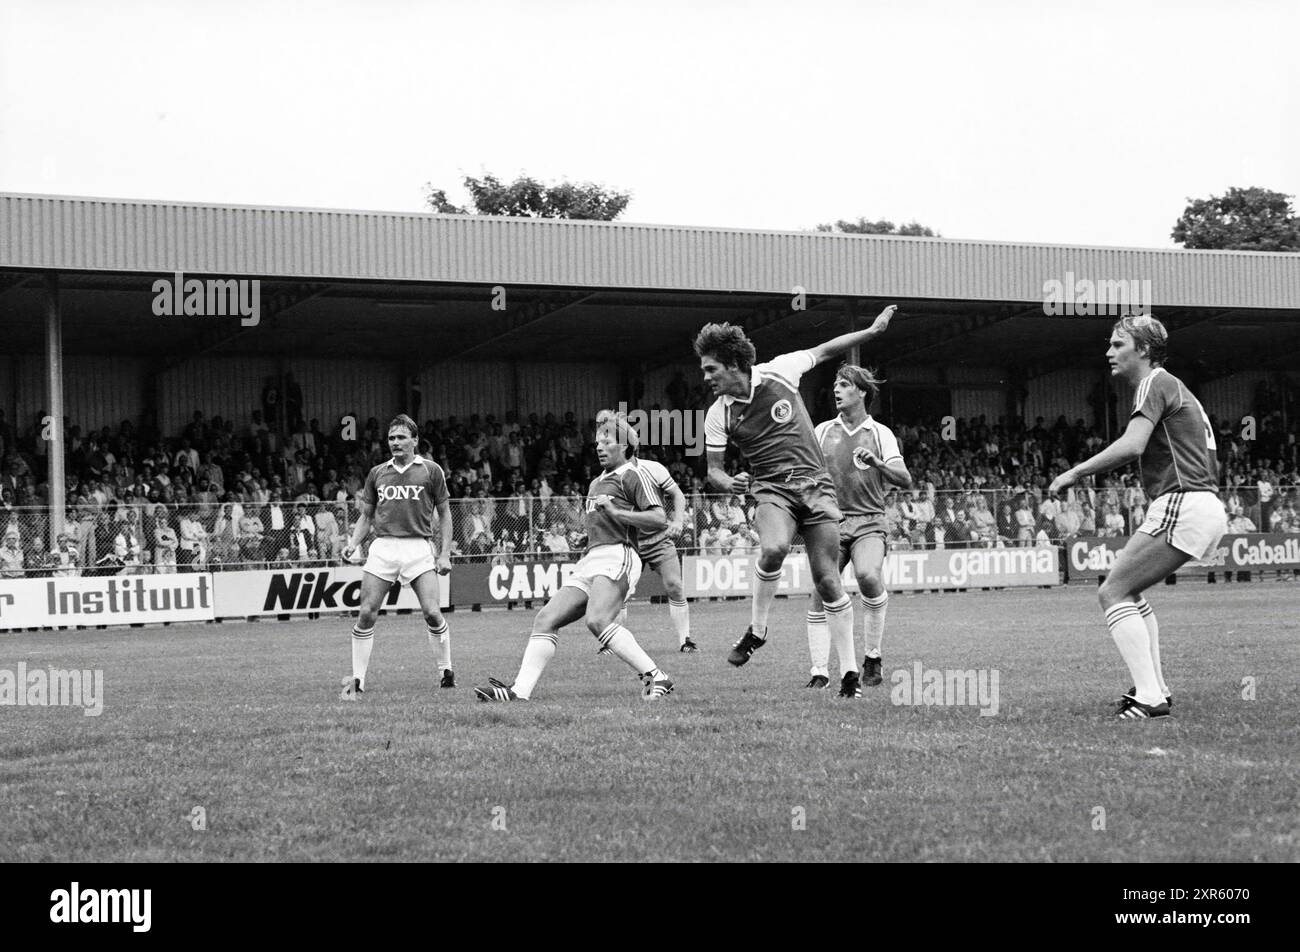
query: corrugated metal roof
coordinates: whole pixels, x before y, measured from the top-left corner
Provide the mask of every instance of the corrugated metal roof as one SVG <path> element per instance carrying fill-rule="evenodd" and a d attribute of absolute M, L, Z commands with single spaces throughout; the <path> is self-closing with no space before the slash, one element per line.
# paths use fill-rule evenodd
<path fill-rule="evenodd" d="M 253 207 L 0 193 L 0 268 L 162 273 L 178 270 L 206 274 L 693 291 L 731 291 L 785 294 L 800 286 L 811 295 L 1039 302 L 1048 280 L 1150 281 L 1154 305 L 1259 308 L 1300 308 L 1300 254 L 1126 249 L 670 226 L 385 212 Z"/>

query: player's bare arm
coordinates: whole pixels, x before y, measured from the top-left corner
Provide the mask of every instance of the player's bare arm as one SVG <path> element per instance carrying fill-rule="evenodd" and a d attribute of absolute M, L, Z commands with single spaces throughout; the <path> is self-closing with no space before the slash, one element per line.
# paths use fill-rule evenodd
<path fill-rule="evenodd" d="M 709 483 L 728 494 L 743 494 L 749 491 L 750 484 L 750 477 L 748 473 L 740 473 L 730 477 L 724 469 L 725 450 L 707 450 L 706 456 L 708 468 L 707 479 Z"/>
<path fill-rule="evenodd" d="M 667 491 L 672 504 L 672 514 L 668 521 L 667 528 L 670 535 L 675 536 L 681 532 L 684 524 L 686 498 L 680 487 L 674 486 Z"/>
<path fill-rule="evenodd" d="M 638 530 L 655 531 L 664 529 L 667 525 L 667 518 L 662 506 L 657 506 L 641 511 L 619 509 L 608 494 L 599 494 L 593 501 L 594 505 L 602 509 L 615 520 Z"/>
<path fill-rule="evenodd" d="M 895 486 L 905 489 L 910 489 L 913 484 L 913 480 L 904 462 L 900 459 L 886 464 L 866 447 L 860 447 L 854 451 L 854 458 L 862 464 L 878 471 L 885 481 Z"/>
<path fill-rule="evenodd" d="M 1073 467 L 1055 478 L 1049 488 L 1049 492 L 1055 492 L 1070 487 L 1085 477 L 1109 471 L 1126 464 L 1141 456 L 1154 429 L 1154 424 L 1143 415 L 1132 417 L 1124 434 L 1112 444 L 1085 461 Z"/>
<path fill-rule="evenodd" d="M 863 330 L 841 335 L 809 350 L 818 364 L 848 351 L 852 348 L 868 342 L 883 334 L 887 329 L 892 318 L 897 310 L 898 305 L 889 305 L 877 316 L 870 327 Z"/>
<path fill-rule="evenodd" d="M 446 575 L 451 571 L 451 564 L 450 555 L 452 543 L 453 529 L 449 499 L 445 499 L 437 505 L 441 539 L 437 559 L 437 570 L 439 574 Z"/>
<path fill-rule="evenodd" d="M 364 502 L 360 505 L 360 514 L 344 548 L 343 555 L 344 559 L 348 561 L 352 560 L 362 540 L 364 540 L 370 531 L 374 514 L 375 506 Z"/>

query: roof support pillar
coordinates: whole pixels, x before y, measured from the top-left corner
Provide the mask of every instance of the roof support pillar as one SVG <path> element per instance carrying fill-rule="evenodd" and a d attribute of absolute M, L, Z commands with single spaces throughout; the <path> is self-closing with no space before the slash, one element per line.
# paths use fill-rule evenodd
<path fill-rule="evenodd" d="M 40 438 L 48 437 L 46 452 L 48 468 L 47 476 L 50 529 L 49 548 L 53 548 L 64 529 L 66 496 L 64 458 L 64 434 L 63 429 L 64 409 L 62 318 L 57 273 L 45 278 L 46 303 L 45 314 L 46 374 L 48 412 L 50 416 L 49 424 L 44 426 Z"/>

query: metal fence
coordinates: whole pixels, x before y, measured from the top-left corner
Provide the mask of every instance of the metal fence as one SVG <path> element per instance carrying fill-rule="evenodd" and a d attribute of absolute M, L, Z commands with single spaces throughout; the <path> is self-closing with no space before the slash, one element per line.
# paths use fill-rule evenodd
<path fill-rule="evenodd" d="M 51 518 L 46 508 L 0 509 L 0 578 L 217 571 L 239 568 L 308 567 L 341 563 L 344 546 L 359 513 L 357 501 L 333 503 L 263 503 L 103 505 L 69 507 L 62 538 L 51 538 Z M 888 498 L 885 519 L 892 549 L 1025 546 L 1080 536 L 1126 536 L 1136 530 L 1145 517 L 1148 502 L 1139 488 L 1072 490 L 1053 500 L 1033 491 L 997 490 L 974 492 L 894 492 Z M 524 560 L 577 558 L 585 543 L 582 497 L 452 499 L 453 540 L 452 557 L 455 561 L 507 563 Z M 681 554 L 723 555 L 756 551 L 752 498 L 688 494 L 683 530 L 675 540 Z M 1220 494 L 1234 519 L 1230 530 L 1300 532 L 1296 490 L 1293 486 L 1264 501 L 1254 491 L 1224 490 Z"/>

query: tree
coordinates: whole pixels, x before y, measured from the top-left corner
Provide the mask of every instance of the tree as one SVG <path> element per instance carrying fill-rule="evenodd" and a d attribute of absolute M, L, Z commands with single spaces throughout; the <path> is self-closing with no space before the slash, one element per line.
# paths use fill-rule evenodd
<path fill-rule="evenodd" d="M 1192 200 L 1174 226 L 1171 237 L 1188 249 L 1204 249 L 1300 252 L 1300 220 L 1292 211 L 1289 195 L 1256 187 L 1244 188 L 1232 187 L 1222 196 L 1212 196 L 1208 199 Z"/>
<path fill-rule="evenodd" d="M 840 220 L 832 224 L 820 224 L 815 227 L 818 232 L 929 237 L 941 237 L 937 232 L 914 221 L 907 224 L 897 226 L 888 220 L 870 221 L 861 216 L 856 222 Z"/>
<path fill-rule="evenodd" d="M 620 192 L 591 183 L 562 182 L 548 186 L 531 177 L 522 175 L 507 185 L 492 175 L 485 175 L 480 179 L 465 175 L 462 183 L 470 195 L 473 209 L 461 207 L 450 202 L 445 191 L 426 183 L 426 201 L 436 212 L 454 214 L 475 214 L 541 218 L 612 221 L 623 213 L 631 198 L 630 193 Z"/>

